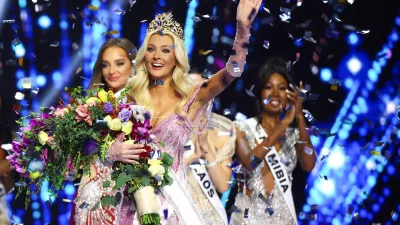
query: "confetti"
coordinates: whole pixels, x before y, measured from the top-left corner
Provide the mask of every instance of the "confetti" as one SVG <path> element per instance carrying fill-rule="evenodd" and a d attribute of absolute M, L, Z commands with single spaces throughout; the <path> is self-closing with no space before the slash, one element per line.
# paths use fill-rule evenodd
<path fill-rule="evenodd" d="M 52 47 L 58 47 L 59 46 L 59 42 L 57 41 L 55 41 L 49 45 Z"/>
<path fill-rule="evenodd" d="M 319 97 L 319 94 L 316 94 L 310 93 L 308 97 L 308 100 L 311 101 L 317 101 Z"/>
<path fill-rule="evenodd" d="M 356 32 L 362 34 L 366 34 L 370 33 L 370 30 L 360 30 Z"/>
<path fill-rule="evenodd" d="M 84 209 L 88 208 L 89 204 L 85 202 L 83 202 L 79 207 L 80 209 Z"/>
<path fill-rule="evenodd" d="M 218 131 L 218 136 L 231 136 L 231 132 L 224 132 L 220 131 L 219 133 Z"/>
<path fill-rule="evenodd" d="M 23 65 L 23 61 L 25 60 L 21 57 L 19 58 L 18 59 L 18 65 L 22 67 Z"/>
<path fill-rule="evenodd" d="M 312 31 L 305 31 L 305 33 L 303 37 L 304 40 L 314 43 L 316 43 L 316 41 L 317 40 L 313 39 L 312 35 Z"/>
<path fill-rule="evenodd" d="M 308 155 L 312 155 L 314 151 L 313 149 L 307 146 L 304 147 L 304 152 Z"/>
<path fill-rule="evenodd" d="M 214 50 L 204 50 L 200 49 L 199 52 L 200 55 L 207 55 L 213 51 Z"/>
<path fill-rule="evenodd" d="M 268 105 L 272 97 L 270 96 L 272 95 L 268 96 L 268 98 L 263 100 L 263 104 L 266 105 Z"/>
<path fill-rule="evenodd" d="M 231 62 L 234 72 L 237 73 L 241 72 L 241 70 L 238 63 L 236 61 L 232 61 L 232 64 Z"/>
<path fill-rule="evenodd" d="M 20 43 L 21 45 L 21 43 L 20 39 L 16 38 L 12 40 L 12 44 L 15 46 L 18 46 Z"/>
<path fill-rule="evenodd" d="M 372 150 L 371 149 L 370 154 L 376 156 L 380 156 L 381 155 L 379 151 Z"/>
<path fill-rule="evenodd" d="M 255 96 L 252 91 L 252 90 L 254 86 L 255 85 L 253 85 L 250 90 L 246 89 L 245 90 L 246 94 L 250 96 L 251 97 L 255 97 Z"/>
<path fill-rule="evenodd" d="M 270 42 L 266 40 L 264 40 L 264 42 L 263 46 L 265 49 L 269 49 L 270 45 Z"/>
<path fill-rule="evenodd" d="M 376 141 L 374 143 L 375 146 L 384 147 L 386 144 L 386 142 Z"/>
<path fill-rule="evenodd" d="M 24 94 L 20 92 L 16 92 L 15 97 L 16 100 L 23 100 L 25 96 Z"/>
<path fill-rule="evenodd" d="M 114 9 L 114 14 L 119 15 L 125 15 L 126 11 L 126 10 L 121 9 L 117 8 Z"/>
<path fill-rule="evenodd" d="M 139 22 L 141 22 L 142 23 L 148 21 L 146 19 Z"/>
<path fill-rule="evenodd" d="M 195 23 L 197 23 L 201 21 L 202 21 L 200 17 L 196 16 L 193 16 L 192 19 Z"/>
<path fill-rule="evenodd" d="M 15 22 L 15 20 L 2 20 L 3 23 L 7 23 L 10 24 Z"/>
<path fill-rule="evenodd" d="M 35 87 L 31 89 L 30 97 L 31 96 L 33 98 L 35 98 L 37 95 L 39 91 L 39 88 L 37 87 Z"/>
<path fill-rule="evenodd" d="M 166 221 L 168 218 L 168 209 L 167 208 L 163 210 L 164 218 Z"/>
<path fill-rule="evenodd" d="M 244 213 L 244 218 L 248 219 L 246 218 L 248 218 L 249 208 L 245 208 Z"/>
<path fill-rule="evenodd" d="M 29 89 L 32 88 L 32 79 L 30 78 L 21 78 L 22 87 L 25 89 Z"/>
<path fill-rule="evenodd" d="M 112 31 L 104 32 L 101 34 L 104 36 L 108 36 L 118 34 L 120 33 L 116 30 L 110 30 Z"/>
<path fill-rule="evenodd" d="M 316 122 L 316 120 L 312 114 L 307 110 L 303 109 L 303 112 L 305 117 L 308 121 L 308 122 L 312 123 Z"/>
<path fill-rule="evenodd" d="M 99 10 L 99 7 L 91 5 L 88 6 L 89 10 L 95 11 Z"/>
<path fill-rule="evenodd" d="M 12 149 L 12 144 L 8 143 L 7 144 L 3 144 L 2 143 L 1 148 L 7 151 Z"/>
<path fill-rule="evenodd" d="M 224 109 L 223 112 L 224 115 L 230 115 L 231 113 L 232 112 L 228 109 Z"/>
<path fill-rule="evenodd" d="M 270 10 L 268 8 L 264 7 L 263 6 L 263 10 L 269 14 L 270 14 Z"/>
<path fill-rule="evenodd" d="M 131 9 L 132 7 L 136 2 L 136 0 L 129 0 L 130 5 Z"/>
<path fill-rule="evenodd" d="M 23 187 L 27 186 L 27 183 L 23 181 L 22 181 L 15 183 L 15 186 L 18 187 Z"/>

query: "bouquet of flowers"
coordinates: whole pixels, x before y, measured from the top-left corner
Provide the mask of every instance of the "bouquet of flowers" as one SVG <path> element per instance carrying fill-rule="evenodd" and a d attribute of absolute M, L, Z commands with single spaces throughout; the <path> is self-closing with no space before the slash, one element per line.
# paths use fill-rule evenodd
<path fill-rule="evenodd" d="M 52 187 L 51 192 L 54 196 L 63 186 L 65 179 L 74 179 L 78 168 L 82 169 L 84 174 L 90 174 L 90 164 L 99 158 L 104 161 L 108 149 L 118 135 L 124 135 L 126 142 L 145 144 L 147 152 L 142 153 L 140 157 L 140 164 L 125 164 L 117 161 L 114 166 L 115 171 L 112 176 L 112 181 L 108 181 L 103 184 L 104 187 L 111 187 L 115 190 L 127 186 L 128 197 L 135 198 L 134 193 L 145 187 L 150 187 L 154 188 L 170 184 L 172 181 L 167 172 L 173 161 L 167 153 L 160 153 L 160 144 L 154 141 L 154 136 L 150 134 L 150 113 L 141 106 L 133 104 L 118 104 L 129 89 L 129 87 L 122 92 L 119 98 L 115 97 L 112 91 L 107 92 L 103 89 L 85 91 L 85 95 L 81 86 L 73 89 L 65 88 L 70 98 L 67 104 L 62 103 L 56 108 L 48 108 L 42 109 L 40 114 L 31 114 L 28 126 L 22 123 L 27 118 L 21 118 L 18 122 L 22 127 L 21 140 L 13 140 L 11 154 L 8 158 L 11 164 L 22 176 L 22 180 L 18 183 L 20 188 L 18 194 L 25 190 L 27 195 L 26 205 L 29 205 L 30 185 L 35 185 L 38 192 L 42 181 L 48 180 Z M 149 212 L 145 211 L 141 215 L 145 224 L 157 224 L 160 216 L 155 211 Z M 121 196 L 104 196 L 101 200 L 101 205 L 118 204 Z M 31 166 L 42 163 L 41 167 Z M 141 206 L 138 202 L 139 211 Z"/>

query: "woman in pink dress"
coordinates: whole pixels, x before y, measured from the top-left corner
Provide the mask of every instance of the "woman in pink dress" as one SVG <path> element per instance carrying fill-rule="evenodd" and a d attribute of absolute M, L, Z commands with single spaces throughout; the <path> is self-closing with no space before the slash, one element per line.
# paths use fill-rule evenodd
<path fill-rule="evenodd" d="M 195 86 L 188 76 L 189 66 L 188 57 L 184 45 L 184 36 L 182 27 L 173 18 L 171 13 L 159 14 L 149 25 L 145 39 L 137 54 L 135 61 L 136 75 L 131 82 L 132 87 L 128 94 L 128 99 L 135 102 L 139 105 L 143 106 L 151 112 L 153 133 L 159 141 L 165 143 L 165 151 L 175 158 L 170 173 L 174 180 L 173 184 L 162 189 L 160 194 L 162 222 L 164 224 L 205 224 L 187 192 L 186 181 L 183 163 L 184 147 L 190 136 L 192 130 L 204 127 L 204 114 L 207 103 L 226 88 L 235 78 L 240 76 L 244 67 L 247 50 L 244 46 L 249 43 L 250 29 L 252 23 L 257 14 L 262 0 L 241 0 L 237 9 L 237 30 L 233 47 L 235 54 L 230 56 L 225 68 L 219 71 L 208 80 Z M 207 162 L 211 165 L 215 162 Z M 127 224 L 133 223 L 129 220 Z"/>
<path fill-rule="evenodd" d="M 138 159 L 138 154 L 145 151 L 142 145 L 136 144 L 123 144 L 121 139 L 117 139 L 111 146 L 107 153 L 107 159 L 104 163 L 99 159 L 95 160 L 91 165 L 91 176 L 84 175 L 81 180 L 80 185 L 75 198 L 70 220 L 70 224 L 87 225 L 96 225 L 119 224 L 119 219 L 124 216 L 120 212 L 120 205 L 116 207 L 112 206 L 103 207 L 101 204 L 93 211 L 94 205 L 99 202 L 102 196 L 113 195 L 117 192 L 123 192 L 123 190 L 112 190 L 112 188 L 104 188 L 102 183 L 106 180 L 110 180 L 112 169 L 113 161 L 120 161 L 128 163 L 132 163 L 136 159 Z M 93 75 L 90 86 L 91 89 L 101 86 L 106 89 L 112 88 L 117 97 L 123 90 L 128 79 L 134 76 L 134 72 L 132 60 L 136 56 L 130 52 L 135 52 L 135 47 L 129 40 L 122 38 L 108 39 L 100 49 L 98 57 L 93 70 Z"/>

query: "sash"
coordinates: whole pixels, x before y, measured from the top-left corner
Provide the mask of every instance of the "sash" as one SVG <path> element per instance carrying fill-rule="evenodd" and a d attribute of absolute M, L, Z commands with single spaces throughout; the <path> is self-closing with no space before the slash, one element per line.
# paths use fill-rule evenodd
<path fill-rule="evenodd" d="M 275 182 L 278 182 L 279 189 L 284 198 L 286 203 L 293 218 L 297 225 L 297 218 L 292 195 L 291 184 L 284 166 L 281 162 L 280 157 L 274 146 L 272 147 L 268 154 L 264 157 L 273 175 Z M 268 136 L 265 131 L 258 123 L 255 118 L 251 118 L 245 121 L 249 126 L 256 139 L 258 144 L 259 144 Z"/>
<path fill-rule="evenodd" d="M 179 218 L 181 225 L 200 225 L 204 224 L 201 215 L 199 215 L 198 211 L 191 199 L 185 188 L 183 187 L 173 171 L 170 168 L 169 173 L 174 182 L 170 185 L 165 186 L 161 188 L 161 192 L 163 193 L 169 204 L 173 205 L 174 210 Z"/>
<path fill-rule="evenodd" d="M 227 215 L 224 207 L 220 199 L 208 173 L 205 167 L 201 165 L 197 164 L 195 165 L 190 165 L 190 168 L 195 178 L 205 195 L 219 215 L 224 222 L 224 224 L 228 225 Z"/>

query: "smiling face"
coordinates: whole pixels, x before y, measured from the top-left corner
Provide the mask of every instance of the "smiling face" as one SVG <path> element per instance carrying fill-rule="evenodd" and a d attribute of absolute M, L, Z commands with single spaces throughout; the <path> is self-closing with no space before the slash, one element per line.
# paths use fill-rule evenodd
<path fill-rule="evenodd" d="M 288 100 L 286 91 L 288 88 L 288 83 L 284 78 L 283 76 L 277 73 L 273 73 L 270 77 L 267 82 L 264 86 L 261 92 L 261 99 L 264 111 L 269 113 L 272 114 L 280 113 L 281 106 L 285 107 Z M 269 101 L 264 101 L 265 99 L 269 99 Z M 264 102 L 268 102 L 268 104 L 264 104 Z"/>
<path fill-rule="evenodd" d="M 117 92 L 124 88 L 128 79 L 131 75 L 132 69 L 132 64 L 127 54 L 122 48 L 118 47 L 109 47 L 103 52 L 101 66 L 102 70 L 102 74 L 107 84 L 112 88 L 114 92 Z"/>
<path fill-rule="evenodd" d="M 176 61 L 174 49 L 174 44 L 173 40 L 170 36 L 166 35 L 161 35 L 157 33 L 151 36 L 148 42 L 147 48 L 145 54 L 145 65 L 149 73 L 153 78 L 158 79 L 164 79 L 172 75 L 174 69 L 176 64 Z"/>

